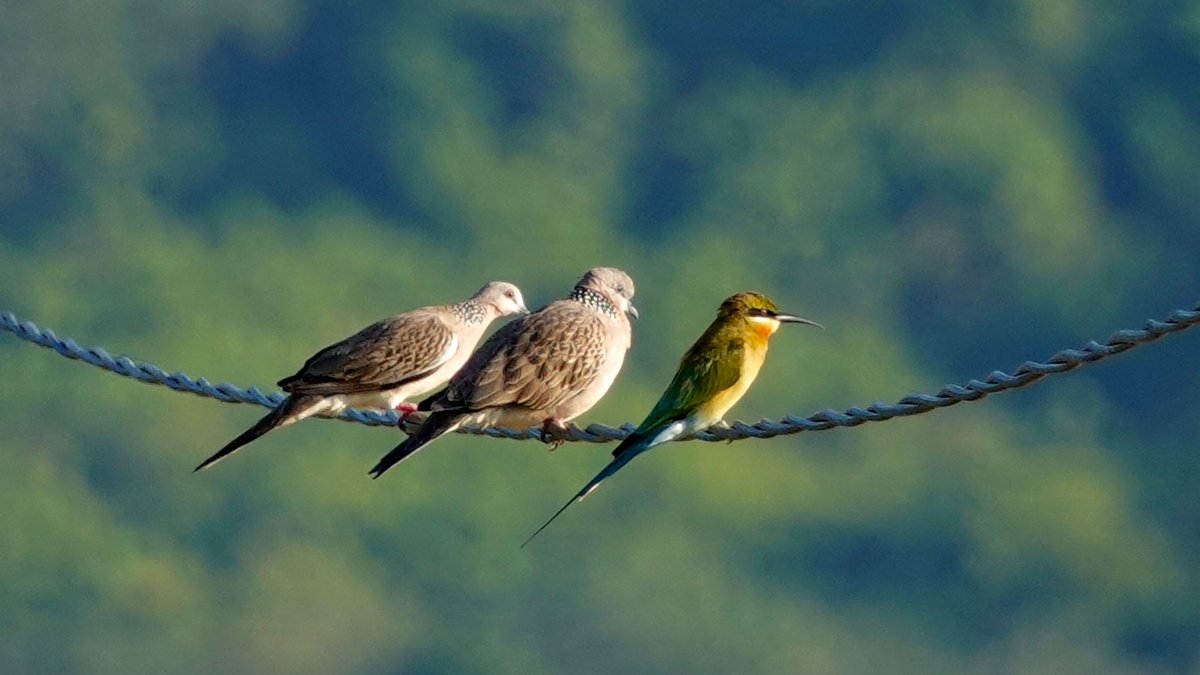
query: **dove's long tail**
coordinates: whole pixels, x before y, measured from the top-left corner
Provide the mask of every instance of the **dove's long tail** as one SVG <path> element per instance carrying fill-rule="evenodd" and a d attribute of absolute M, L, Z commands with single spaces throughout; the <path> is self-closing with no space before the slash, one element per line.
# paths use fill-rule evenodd
<path fill-rule="evenodd" d="M 443 435 L 457 428 L 461 422 L 463 417 L 462 413 L 438 411 L 430 414 L 424 423 L 404 441 L 380 459 L 376 466 L 368 473 L 373 478 L 377 478 L 393 466 L 406 459 L 426 445 Z"/>
<path fill-rule="evenodd" d="M 292 423 L 306 417 L 324 400 L 322 396 L 298 394 L 290 396 L 263 417 L 256 423 L 197 466 L 193 471 L 198 471 L 213 464 L 272 430 Z"/>

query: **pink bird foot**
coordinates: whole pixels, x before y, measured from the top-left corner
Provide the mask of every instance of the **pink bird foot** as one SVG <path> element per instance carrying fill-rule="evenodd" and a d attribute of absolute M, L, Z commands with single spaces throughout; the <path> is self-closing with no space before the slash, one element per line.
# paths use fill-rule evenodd
<path fill-rule="evenodd" d="M 417 406 L 410 403 L 404 402 L 394 407 L 399 415 L 397 422 L 397 427 L 407 434 L 410 434 L 425 421 L 426 414 L 418 411 Z"/>
<path fill-rule="evenodd" d="M 557 418 L 547 418 L 543 423 L 540 434 L 542 442 L 550 445 L 550 451 L 554 451 L 565 442 L 569 431 L 562 420 Z"/>

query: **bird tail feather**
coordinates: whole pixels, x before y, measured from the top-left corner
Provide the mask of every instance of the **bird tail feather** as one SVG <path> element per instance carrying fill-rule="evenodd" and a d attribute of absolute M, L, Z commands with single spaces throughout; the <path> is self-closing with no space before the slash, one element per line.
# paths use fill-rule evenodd
<path fill-rule="evenodd" d="M 393 466 L 408 458 L 429 443 L 443 435 L 457 428 L 462 419 L 462 415 L 457 413 L 439 412 L 432 412 L 423 424 L 404 441 L 381 458 L 374 468 L 370 470 L 369 475 L 373 478 L 377 478 Z"/>
<path fill-rule="evenodd" d="M 523 548 L 530 543 L 533 539 L 550 525 L 553 521 L 575 502 L 581 501 L 599 487 L 601 483 L 614 474 L 635 457 L 649 447 L 642 445 L 625 447 L 620 455 L 616 457 L 553 515 L 531 535 L 527 538 L 521 546 Z"/>
<path fill-rule="evenodd" d="M 199 471 L 217 462 L 270 431 L 279 427 L 288 425 L 304 417 L 306 412 L 322 400 L 321 396 L 305 395 L 291 395 L 252 426 L 198 465 L 193 471 Z"/>

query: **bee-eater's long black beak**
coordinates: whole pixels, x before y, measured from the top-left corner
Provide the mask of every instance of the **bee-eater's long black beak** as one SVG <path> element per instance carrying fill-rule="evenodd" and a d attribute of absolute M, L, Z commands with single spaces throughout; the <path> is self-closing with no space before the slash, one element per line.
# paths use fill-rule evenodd
<path fill-rule="evenodd" d="M 776 313 L 774 317 L 776 319 L 782 323 L 796 323 L 810 325 L 819 328 L 824 328 L 821 324 L 799 316 L 782 313 Z"/>
<path fill-rule="evenodd" d="M 636 320 L 641 316 L 635 306 L 631 303 L 627 304 L 626 312 L 630 317 Z"/>

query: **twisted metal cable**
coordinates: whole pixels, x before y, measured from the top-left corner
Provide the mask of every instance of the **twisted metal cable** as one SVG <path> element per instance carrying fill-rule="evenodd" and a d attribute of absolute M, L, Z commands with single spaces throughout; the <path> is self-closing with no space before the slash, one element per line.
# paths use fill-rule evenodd
<path fill-rule="evenodd" d="M 1090 341 L 1080 349 L 1064 349 L 1043 362 L 1025 361 L 1010 374 L 996 369 L 983 380 L 971 379 L 965 385 L 947 384 L 936 394 L 911 394 L 892 404 L 877 401 L 864 408 L 855 406 L 843 411 L 824 409 L 804 418 L 789 415 L 778 421 L 763 419 L 753 424 L 736 421 L 731 424 L 720 423 L 692 437 L 704 441 L 728 441 L 749 438 L 768 438 L 807 431 L 818 431 L 919 414 L 1028 385 L 1048 376 L 1068 372 L 1084 364 L 1095 362 L 1200 324 L 1200 306 L 1199 302 L 1194 310 L 1174 310 L 1164 321 L 1148 320 L 1144 328 L 1117 331 L 1104 343 Z M 181 372 L 170 374 L 154 364 L 136 361 L 127 356 L 113 357 L 101 347 L 83 348 L 72 339 L 61 339 L 51 330 L 42 330 L 30 321 L 20 322 L 12 312 L 0 313 L 0 329 L 60 354 L 144 383 L 164 385 L 171 389 L 230 402 L 257 404 L 269 408 L 277 406 L 285 397 L 284 392 L 265 393 L 255 386 L 244 389 L 229 383 L 214 385 L 204 378 L 194 379 Z M 583 428 L 570 424 L 562 440 L 602 443 L 624 439 L 636 426 L 627 422 L 619 428 L 593 424 Z M 374 426 L 396 426 L 400 421 L 398 412 L 348 409 L 336 419 Z M 463 427 L 460 432 L 514 440 L 541 439 L 541 428 L 513 429 L 490 427 Z"/>

